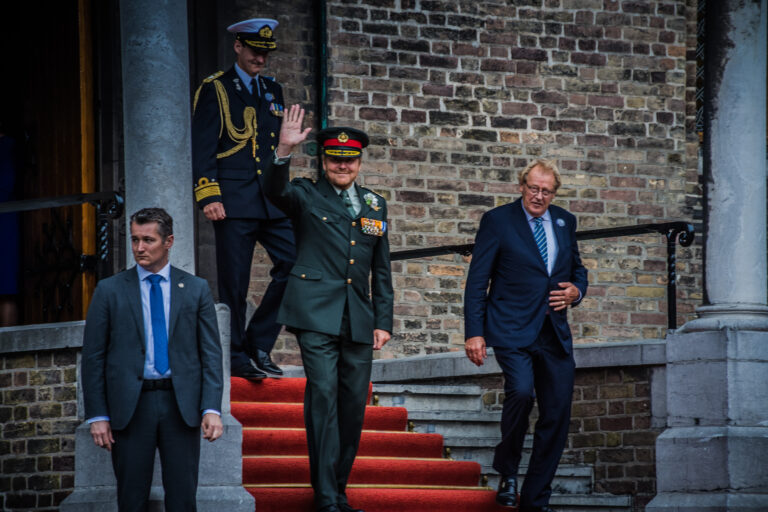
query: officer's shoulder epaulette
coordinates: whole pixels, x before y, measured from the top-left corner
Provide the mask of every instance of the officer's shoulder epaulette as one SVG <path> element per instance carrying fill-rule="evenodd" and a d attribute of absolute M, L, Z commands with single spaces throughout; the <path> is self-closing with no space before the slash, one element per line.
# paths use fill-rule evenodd
<path fill-rule="evenodd" d="M 369 193 L 374 195 L 382 199 L 382 200 L 386 200 L 385 199 L 381 194 L 379 194 L 372 190 L 368 188 L 362 186 L 360 187 L 364 194 L 368 194 Z"/>
<path fill-rule="evenodd" d="M 273 82 L 276 82 L 276 79 L 273 77 L 267 76 L 262 77 Z"/>
<path fill-rule="evenodd" d="M 212 74 L 204 79 L 202 83 L 208 83 L 218 78 L 224 74 L 224 71 L 217 71 L 216 73 Z"/>

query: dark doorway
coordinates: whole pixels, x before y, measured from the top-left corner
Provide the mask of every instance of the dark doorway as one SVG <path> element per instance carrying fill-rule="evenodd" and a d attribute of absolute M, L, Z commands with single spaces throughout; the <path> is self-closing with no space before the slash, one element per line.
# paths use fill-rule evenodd
<path fill-rule="evenodd" d="M 3 4 L 3 14 L 0 18 L 0 59 L 5 73 L 0 85 L 0 112 L 9 134 L 17 141 L 18 157 L 16 171 L 15 199 L 37 199 L 96 191 L 95 153 L 94 90 L 91 8 L 90 0 L 54 0 L 41 2 L 8 2 Z M 83 319 L 95 284 L 95 273 L 80 271 L 80 256 L 96 252 L 96 217 L 93 205 L 29 211 L 18 215 L 19 237 L 3 249 L 20 253 L 18 300 L 20 324 L 55 322 Z"/>

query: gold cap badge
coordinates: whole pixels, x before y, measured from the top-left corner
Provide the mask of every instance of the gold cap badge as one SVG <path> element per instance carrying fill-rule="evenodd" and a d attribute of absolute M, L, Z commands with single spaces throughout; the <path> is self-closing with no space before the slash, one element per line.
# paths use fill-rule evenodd
<path fill-rule="evenodd" d="M 271 38 L 273 34 L 273 33 L 269 26 L 265 26 L 258 31 L 259 35 L 264 38 Z"/>
<path fill-rule="evenodd" d="M 345 143 L 349 140 L 349 136 L 346 133 L 342 132 L 342 134 L 341 132 L 337 138 L 340 143 Z"/>

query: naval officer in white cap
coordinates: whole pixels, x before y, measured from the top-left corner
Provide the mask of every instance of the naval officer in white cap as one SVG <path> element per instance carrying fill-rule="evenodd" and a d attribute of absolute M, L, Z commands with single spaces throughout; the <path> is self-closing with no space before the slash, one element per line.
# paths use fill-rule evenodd
<path fill-rule="evenodd" d="M 290 270 L 295 260 L 295 243 L 290 220 L 265 197 L 262 186 L 262 175 L 269 163 L 277 145 L 284 112 L 283 92 L 279 83 L 262 73 L 270 53 L 278 47 L 274 33 L 279 22 L 266 18 L 256 18 L 233 24 L 226 29 L 235 35 L 234 47 L 236 62 L 227 72 L 220 71 L 206 78 L 195 94 L 192 128 L 194 189 L 196 202 L 215 227 L 219 299 L 230 307 L 231 314 L 231 375 L 253 380 L 265 378 L 267 372 L 280 375 L 283 371 L 271 360 L 270 353 L 282 326 L 275 321 Z M 272 279 L 261 300 L 259 306 L 246 328 L 245 323 L 246 303 L 253 253 L 257 241 L 265 248 L 274 266 L 270 272 Z"/>

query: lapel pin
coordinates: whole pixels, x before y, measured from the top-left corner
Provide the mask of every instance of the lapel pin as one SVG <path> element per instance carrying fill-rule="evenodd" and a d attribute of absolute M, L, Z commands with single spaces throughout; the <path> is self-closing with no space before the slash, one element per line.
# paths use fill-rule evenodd
<path fill-rule="evenodd" d="M 180 288 L 184 288 L 184 283 L 178 283 L 178 287 Z"/>
<path fill-rule="evenodd" d="M 560 227 L 564 227 L 565 225 L 565 223 L 563 219 L 562 218 L 558 218 L 556 221 L 557 225 Z"/>

